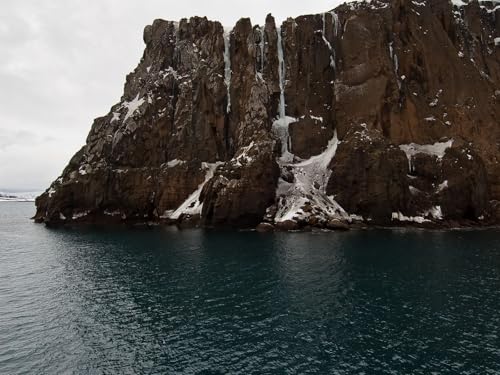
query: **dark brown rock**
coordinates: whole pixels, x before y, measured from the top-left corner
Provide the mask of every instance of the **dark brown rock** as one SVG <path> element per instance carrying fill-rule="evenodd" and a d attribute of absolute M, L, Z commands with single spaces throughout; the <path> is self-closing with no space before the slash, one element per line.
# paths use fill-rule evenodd
<path fill-rule="evenodd" d="M 263 222 L 264 223 L 260 223 L 256 228 L 256 231 L 259 232 L 272 232 L 274 231 L 274 227 L 272 224 Z"/>
<path fill-rule="evenodd" d="M 333 134 L 332 128 L 324 125 L 322 116 L 314 119 L 307 115 L 307 117 L 299 119 L 295 122 L 291 123 L 289 129 L 291 145 L 291 152 L 301 158 L 307 159 L 314 155 L 320 154 L 326 147 Z"/>
<path fill-rule="evenodd" d="M 83 148 L 74 155 L 60 177 L 36 201 L 36 221 L 50 224 L 123 222 L 128 223 L 153 222 L 165 224 L 254 227 L 264 221 L 270 224 L 288 217 L 298 220 L 276 223 L 276 228 L 323 227 L 332 222 L 351 222 L 355 214 L 374 224 L 389 224 L 394 216 L 431 220 L 425 225 L 489 225 L 500 221 L 496 202 L 500 201 L 500 47 L 494 40 L 500 37 L 500 14 L 493 3 L 472 1 L 458 8 L 446 0 L 419 2 L 402 0 L 381 0 L 343 4 L 332 12 L 287 19 L 280 28 L 270 14 L 263 26 L 252 25 L 249 19 L 241 19 L 231 31 L 224 31 L 220 23 L 197 17 L 175 22 L 156 20 L 144 29 L 145 52 L 136 69 L 127 76 L 123 96 L 107 115 L 95 119 Z M 280 114 L 280 50 L 283 54 L 284 74 L 282 85 L 289 132 L 278 133 L 273 125 Z M 451 142 L 442 153 L 425 152 L 430 146 Z M 408 158 L 402 150 L 419 149 Z"/>
<path fill-rule="evenodd" d="M 488 186 L 487 175 L 484 164 L 480 157 L 474 151 L 467 147 L 453 148 L 448 151 L 442 161 L 443 181 L 446 181 L 446 187 L 440 193 L 441 196 L 439 200 L 445 217 L 452 219 L 464 219 L 476 221 L 485 215 L 489 204 L 490 194 Z"/>
<path fill-rule="evenodd" d="M 342 231 L 347 231 L 350 229 L 348 224 L 339 220 L 337 220 L 333 219 L 335 220 L 330 220 L 326 225 L 328 229 Z"/>
<path fill-rule="evenodd" d="M 273 152 L 273 142 L 256 141 L 242 150 L 237 156 L 217 171 L 216 176 L 206 184 L 202 192 L 203 209 L 202 216 L 204 223 L 210 225 L 226 225 L 252 227 L 263 219 L 267 209 L 274 202 L 274 191 L 279 172 L 275 160 L 275 156 Z"/>
<path fill-rule="evenodd" d="M 392 212 L 401 210 L 405 211 L 407 207 L 409 196 L 407 172 L 408 174 L 408 162 L 404 153 L 400 150 L 387 142 L 380 132 L 376 130 L 370 130 L 365 126 L 360 126 L 349 131 L 344 140 L 339 146 L 335 157 L 329 166 L 333 171 L 327 186 L 327 193 L 335 196 L 337 201 L 344 209 L 353 214 L 359 215 L 367 219 L 372 219 L 374 223 L 384 224 L 390 221 Z"/>
<path fill-rule="evenodd" d="M 290 220 L 286 220 L 286 221 L 276 223 L 275 226 L 278 230 L 287 231 L 298 230 L 299 228 L 299 224 L 294 221 Z"/>

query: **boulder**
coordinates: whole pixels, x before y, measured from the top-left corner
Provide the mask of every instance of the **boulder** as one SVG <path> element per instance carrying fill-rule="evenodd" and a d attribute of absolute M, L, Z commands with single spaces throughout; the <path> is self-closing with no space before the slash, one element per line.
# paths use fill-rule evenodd
<path fill-rule="evenodd" d="M 264 223 L 260 223 L 256 228 L 256 231 L 259 232 L 272 232 L 274 231 L 274 227 L 272 224 L 263 222 Z"/>
<path fill-rule="evenodd" d="M 297 222 L 290 220 L 284 220 L 286 221 L 278 222 L 275 225 L 276 229 L 283 231 L 290 231 L 297 230 L 299 229 L 299 225 Z"/>

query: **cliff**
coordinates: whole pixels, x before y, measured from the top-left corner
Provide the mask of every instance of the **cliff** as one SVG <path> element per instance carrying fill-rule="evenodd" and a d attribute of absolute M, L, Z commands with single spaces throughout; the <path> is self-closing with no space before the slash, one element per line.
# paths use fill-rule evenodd
<path fill-rule="evenodd" d="M 127 76 L 122 99 L 106 116 L 95 119 L 84 147 L 74 155 L 60 177 L 36 201 L 36 221 L 52 224 L 73 223 L 148 222 L 152 223 L 252 227 L 264 222 L 263 228 L 336 227 L 351 223 L 386 225 L 492 225 L 500 221 L 500 1 L 432 1 L 374 0 L 344 4 L 330 12 L 287 19 L 280 27 L 269 14 L 263 26 L 252 25 L 249 19 L 240 19 L 231 31 L 219 23 L 196 17 L 175 22 L 156 20 L 144 30 L 145 53 L 136 69 Z"/>

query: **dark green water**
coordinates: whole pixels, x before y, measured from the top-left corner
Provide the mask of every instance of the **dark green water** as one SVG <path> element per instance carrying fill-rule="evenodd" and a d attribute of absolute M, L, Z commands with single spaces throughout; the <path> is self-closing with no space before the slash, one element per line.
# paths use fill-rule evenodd
<path fill-rule="evenodd" d="M 34 207 L 28 203 L 0 203 L 0 374 L 382 374 L 498 374 L 500 370 L 500 232 L 495 230 L 451 232 L 391 231 L 372 230 L 343 233 L 294 233 L 260 234 L 251 232 L 179 231 L 168 229 L 142 230 L 51 230 L 28 221 Z"/>

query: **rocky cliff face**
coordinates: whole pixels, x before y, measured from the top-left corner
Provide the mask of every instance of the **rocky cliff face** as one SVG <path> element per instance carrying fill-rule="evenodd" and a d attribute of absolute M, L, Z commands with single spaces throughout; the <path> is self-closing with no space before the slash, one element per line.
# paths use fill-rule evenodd
<path fill-rule="evenodd" d="M 500 215 L 500 1 L 432 0 L 424 1 L 376 0 L 344 4 L 327 13 L 287 19 L 280 27 L 270 15 L 263 26 L 252 25 L 249 19 L 242 19 L 230 30 L 204 18 L 183 19 L 179 23 L 157 20 L 144 30 L 145 53 L 134 73 L 128 74 L 121 102 L 112 107 L 108 115 L 95 119 L 84 147 L 77 152 L 59 178 L 37 200 L 36 221 L 49 223 L 96 222 L 144 222 L 213 225 L 254 226 L 262 222 L 289 230 L 305 226 L 338 227 L 340 223 L 395 224 L 496 224 Z"/>

